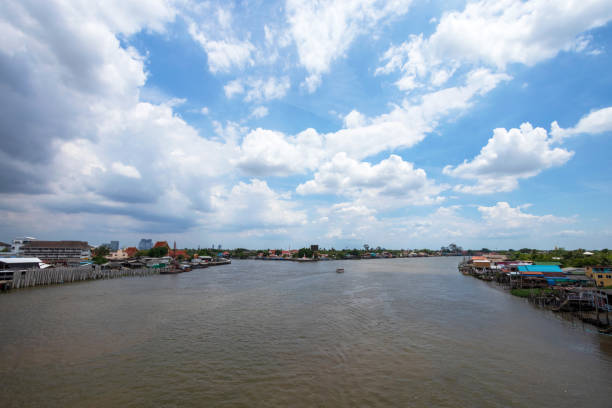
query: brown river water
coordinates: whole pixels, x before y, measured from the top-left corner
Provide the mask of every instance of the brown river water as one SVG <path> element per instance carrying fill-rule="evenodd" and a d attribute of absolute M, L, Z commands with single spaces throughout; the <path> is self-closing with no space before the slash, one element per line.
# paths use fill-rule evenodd
<path fill-rule="evenodd" d="M 591 326 L 539 309 L 491 284 L 457 273 L 459 257 L 312 263 L 234 260 L 232 264 L 174 275 L 116 279 L 19 290 L 0 295 L 0 406 L 5 407 L 176 407 L 560 407 L 612 407 L 612 337 L 598 334 Z M 342 265 L 346 273 L 334 273 Z"/>

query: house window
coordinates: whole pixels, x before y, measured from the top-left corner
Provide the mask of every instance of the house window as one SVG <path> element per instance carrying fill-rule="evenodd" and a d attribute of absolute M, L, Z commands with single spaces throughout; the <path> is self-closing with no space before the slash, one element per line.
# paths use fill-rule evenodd
<path fill-rule="evenodd" d="M 599 274 L 598 277 L 599 278 L 603 278 L 603 275 Z"/>
<path fill-rule="evenodd" d="M 610 279 L 611 277 L 612 279 L 612 275 L 606 275 L 606 278 Z"/>

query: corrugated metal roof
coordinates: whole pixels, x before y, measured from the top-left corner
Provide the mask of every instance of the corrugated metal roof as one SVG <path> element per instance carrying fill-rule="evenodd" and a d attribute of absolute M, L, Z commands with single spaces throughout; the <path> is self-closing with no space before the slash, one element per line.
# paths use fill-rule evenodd
<path fill-rule="evenodd" d="M 8 264 L 29 263 L 38 263 L 43 262 L 38 258 L 0 258 L 0 262 Z"/>
<path fill-rule="evenodd" d="M 523 266 L 518 266 L 518 270 L 522 272 L 555 272 L 562 273 L 562 272 L 561 268 L 557 265 L 521 265 Z"/>

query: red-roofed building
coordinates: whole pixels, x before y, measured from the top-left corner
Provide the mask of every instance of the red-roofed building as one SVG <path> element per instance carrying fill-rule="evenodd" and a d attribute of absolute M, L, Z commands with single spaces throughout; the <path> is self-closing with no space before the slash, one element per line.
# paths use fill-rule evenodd
<path fill-rule="evenodd" d="M 168 245 L 167 241 L 157 241 L 153 247 L 154 248 L 162 247 L 166 247 L 166 248 L 170 249 L 169 245 Z"/>
<path fill-rule="evenodd" d="M 175 252 L 175 250 L 169 250 L 168 255 L 172 257 L 184 256 L 182 257 L 187 258 L 189 257 L 189 256 L 185 250 L 178 250 L 178 248 Z"/>
<path fill-rule="evenodd" d="M 135 247 L 129 247 L 125 249 L 125 251 L 130 258 L 135 256 L 135 255 L 138 251 L 139 250 Z"/>

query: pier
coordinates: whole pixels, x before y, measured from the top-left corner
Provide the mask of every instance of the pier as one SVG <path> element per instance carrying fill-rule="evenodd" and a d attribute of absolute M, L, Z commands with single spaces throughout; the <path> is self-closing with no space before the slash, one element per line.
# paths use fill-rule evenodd
<path fill-rule="evenodd" d="M 111 279 L 123 277 L 138 277 L 156 275 L 169 268 L 108 269 L 104 269 L 99 267 L 67 267 L 64 268 L 30 269 L 24 270 L 4 271 L 0 280 L 0 289 L 15 289 L 56 284 L 105 279 Z"/>

